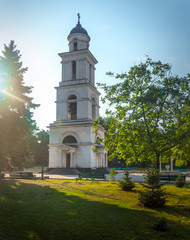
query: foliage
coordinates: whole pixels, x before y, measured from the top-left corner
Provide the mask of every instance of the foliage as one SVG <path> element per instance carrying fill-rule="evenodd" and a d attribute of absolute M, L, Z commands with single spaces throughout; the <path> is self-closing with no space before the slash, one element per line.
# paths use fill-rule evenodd
<path fill-rule="evenodd" d="M 82 176 L 77 176 L 79 177 L 75 178 L 77 184 L 78 181 L 82 181 Z"/>
<path fill-rule="evenodd" d="M 190 76 L 188 73 L 187 77 L 172 76 L 171 72 L 171 65 L 151 60 L 148 56 L 146 61 L 132 67 L 128 73 L 116 74 L 108 73 L 111 77 L 115 77 L 119 81 L 115 85 L 109 86 L 105 84 L 98 84 L 105 92 L 105 96 L 102 103 L 109 102 L 110 109 L 106 113 L 109 120 L 109 128 L 105 140 L 105 144 L 109 151 L 109 159 L 113 159 L 116 154 L 121 159 L 125 159 L 128 164 L 135 161 L 152 161 L 155 167 L 159 168 L 159 158 L 162 154 L 162 162 L 167 161 L 173 149 L 187 141 L 190 137 L 190 123 L 189 119 L 190 111 Z"/>
<path fill-rule="evenodd" d="M 167 231 L 168 228 L 166 218 L 165 217 L 162 217 L 158 218 L 158 220 L 153 224 L 153 228 L 158 231 L 164 232 Z"/>
<path fill-rule="evenodd" d="M 129 172 L 127 171 L 124 172 L 124 178 L 123 176 L 124 181 L 120 181 L 119 184 L 119 186 L 122 190 L 127 191 L 131 191 L 135 186 L 136 185 L 132 182 L 130 177 L 129 176 Z"/>
<path fill-rule="evenodd" d="M 98 153 L 98 150 L 96 146 L 94 146 L 91 148 L 93 153 Z"/>
<path fill-rule="evenodd" d="M 35 156 L 36 155 L 32 154 L 26 158 L 24 164 L 23 162 L 23 167 L 26 168 L 33 168 L 35 165 Z"/>
<path fill-rule="evenodd" d="M 93 178 L 95 177 L 91 177 L 91 183 L 93 183 L 97 181 Z"/>
<path fill-rule="evenodd" d="M 110 123 L 110 119 L 107 117 L 99 117 L 95 122 L 96 124 L 96 122 L 101 126 L 107 131 L 109 129 Z"/>
<path fill-rule="evenodd" d="M 147 190 L 140 192 L 139 197 L 140 202 L 145 206 L 148 207 L 152 208 L 159 207 L 163 207 L 165 204 L 166 200 L 165 195 L 165 191 L 162 189 L 161 188 L 163 185 L 163 183 L 160 183 L 160 175 L 158 170 L 153 169 L 149 169 L 147 172 L 146 180 L 146 184 L 141 183 L 145 188 Z"/>
<path fill-rule="evenodd" d="M 174 183 L 176 187 L 183 188 L 181 187 L 185 187 L 186 183 L 186 182 L 182 177 L 180 174 L 176 179 Z"/>
<path fill-rule="evenodd" d="M 38 132 L 37 132 L 35 136 L 35 138 L 33 144 L 33 150 L 35 161 L 35 165 L 41 165 L 43 160 L 44 165 L 47 166 L 48 166 L 48 161 L 49 153 L 48 149 L 49 139 L 49 131 L 42 130 Z"/>
<path fill-rule="evenodd" d="M 105 134 L 107 137 L 108 132 L 107 132 L 110 127 L 110 119 L 106 117 L 99 117 L 93 124 L 95 128 L 94 132 L 97 137 L 98 129 L 99 126 L 104 128 L 106 130 Z M 117 155 L 116 155 L 111 159 L 109 159 L 108 165 L 110 168 L 115 167 L 125 167 L 126 165 L 125 160 L 123 159 L 119 159 Z M 98 152 L 98 148 L 95 146 L 93 146 L 92 151 L 94 152 Z M 104 139 L 99 139 L 99 142 L 100 144 L 106 140 Z M 108 152 L 108 157 L 110 154 L 110 152 Z M 106 150 L 108 150 L 107 148 Z"/>
<path fill-rule="evenodd" d="M 20 51 L 15 49 L 17 48 L 12 40 L 9 45 L 4 45 L 3 55 L 0 59 L 0 160 L 0 168 L 5 170 L 9 169 L 21 169 L 26 161 L 33 158 L 33 154 L 31 150 L 31 140 L 33 137 L 34 131 L 36 127 L 35 121 L 31 119 L 33 115 L 31 111 L 39 105 L 32 103 L 32 98 L 28 96 L 31 93 L 32 87 L 25 86 L 23 76 L 27 69 L 22 67 Z"/>
<path fill-rule="evenodd" d="M 176 160 L 176 166 L 178 166 L 185 165 L 190 166 L 190 138 L 184 138 L 184 140 L 179 144 L 174 147 L 172 151 L 173 151 L 174 160 L 175 158 Z M 187 107 L 183 108 L 184 115 L 186 119 L 186 125 L 183 127 L 186 127 L 188 130 L 190 127 L 190 106 L 185 106 Z"/>
<path fill-rule="evenodd" d="M 96 142 L 91 149 L 92 149 L 92 152 L 97 153 L 98 153 L 98 147 L 100 147 L 102 145 L 104 148 L 104 139 L 99 136 L 101 135 L 98 135 L 98 129 L 100 129 L 104 128 L 106 131 L 106 129 L 103 127 L 107 125 L 103 124 L 105 123 L 104 118 L 100 117 L 98 119 L 93 122 L 94 129 L 93 132 L 94 133 L 96 138 Z M 106 135 L 106 132 L 105 133 Z"/>
<path fill-rule="evenodd" d="M 111 168 L 110 175 L 110 179 L 111 181 L 115 181 L 115 176 L 119 173 L 114 169 L 116 168 Z"/>

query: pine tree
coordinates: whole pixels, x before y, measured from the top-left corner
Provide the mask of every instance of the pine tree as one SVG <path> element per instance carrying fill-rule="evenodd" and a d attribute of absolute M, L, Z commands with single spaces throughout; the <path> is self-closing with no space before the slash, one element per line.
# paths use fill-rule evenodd
<path fill-rule="evenodd" d="M 33 157 L 30 148 L 30 139 L 36 127 L 35 121 L 31 119 L 33 115 L 31 110 L 38 106 L 38 105 L 32 103 L 32 98 L 27 95 L 31 93 L 32 87 L 26 86 L 24 84 L 24 80 L 23 76 L 27 69 L 22 67 L 22 62 L 20 61 L 21 55 L 19 50 L 16 50 L 16 46 L 12 40 L 9 45 L 4 45 L 4 51 L 2 51 L 3 55 L 0 59 L 0 169 L 20 169 L 23 165 L 26 160 Z"/>
<path fill-rule="evenodd" d="M 164 206 L 166 202 L 166 198 L 165 196 L 166 194 L 163 188 L 161 187 L 165 184 L 164 183 L 160 183 L 160 174 L 158 170 L 153 169 L 149 169 L 147 172 L 146 180 L 146 184 L 142 184 L 146 190 L 141 192 L 140 191 L 139 200 L 145 207 L 155 208 L 158 207 L 162 207 Z"/>
<path fill-rule="evenodd" d="M 124 175 L 123 180 L 125 181 L 121 181 L 119 182 L 119 186 L 122 190 L 127 191 L 131 191 L 135 186 L 136 185 L 132 182 L 130 177 L 129 176 L 129 172 L 126 170 L 124 173 Z"/>

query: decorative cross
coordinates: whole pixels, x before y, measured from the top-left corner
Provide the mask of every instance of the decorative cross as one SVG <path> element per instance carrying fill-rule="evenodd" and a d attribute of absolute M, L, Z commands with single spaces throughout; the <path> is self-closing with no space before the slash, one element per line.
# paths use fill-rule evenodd
<path fill-rule="evenodd" d="M 78 24 L 80 24 L 80 13 L 76 14 L 78 15 Z"/>

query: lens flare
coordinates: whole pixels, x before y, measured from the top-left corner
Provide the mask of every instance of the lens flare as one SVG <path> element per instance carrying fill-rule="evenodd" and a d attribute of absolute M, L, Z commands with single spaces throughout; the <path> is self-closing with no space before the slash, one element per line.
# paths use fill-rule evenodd
<path fill-rule="evenodd" d="M 3 80 L 5 79 L 0 78 L 0 102 L 2 100 L 4 95 L 5 95 L 6 90 L 8 86 L 8 85 L 7 81 Z"/>
<path fill-rule="evenodd" d="M 19 101 L 24 103 L 26 102 L 22 99 L 10 93 L 9 94 L 6 90 L 2 91 L 5 93 L 3 94 L 7 94 L 6 95 Z"/>
<path fill-rule="evenodd" d="M 24 103 L 26 102 L 22 99 L 12 94 L 7 91 L 8 86 L 8 82 L 6 80 L 2 79 L 0 79 L 0 101 L 2 101 L 5 95 L 6 95 L 19 101 Z"/>

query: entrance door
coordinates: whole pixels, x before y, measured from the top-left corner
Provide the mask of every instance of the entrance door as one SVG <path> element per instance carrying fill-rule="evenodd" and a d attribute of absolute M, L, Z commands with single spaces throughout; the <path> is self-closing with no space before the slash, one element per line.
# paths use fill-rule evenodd
<path fill-rule="evenodd" d="M 66 155 L 66 168 L 70 168 L 70 165 L 71 155 L 72 154 L 68 153 Z"/>

